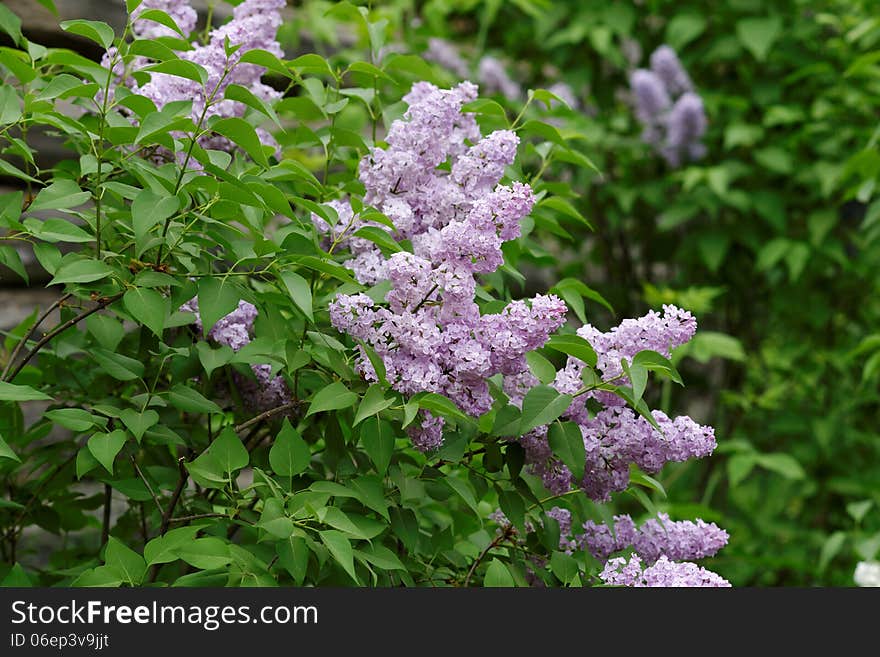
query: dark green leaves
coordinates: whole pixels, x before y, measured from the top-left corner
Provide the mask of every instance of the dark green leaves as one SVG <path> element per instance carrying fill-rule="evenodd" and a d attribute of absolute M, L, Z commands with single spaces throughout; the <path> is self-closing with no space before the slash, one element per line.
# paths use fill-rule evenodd
<path fill-rule="evenodd" d="M 308 468 L 311 457 L 311 453 L 309 447 L 287 419 L 285 419 L 281 430 L 278 434 L 269 452 L 269 463 L 276 474 L 287 477 L 294 476 L 304 471 Z"/>
<path fill-rule="evenodd" d="M 259 164 L 266 168 L 270 166 L 263 149 L 262 144 L 254 128 L 243 119 L 235 117 L 221 119 L 210 124 L 210 128 L 215 132 L 224 136 L 237 145 Z"/>
<path fill-rule="evenodd" d="M 168 306 L 167 299 L 155 290 L 147 288 L 132 288 L 127 291 L 123 297 L 123 303 L 126 309 L 133 318 L 146 326 L 160 338 L 164 329 L 165 319 L 168 313 Z"/>
<path fill-rule="evenodd" d="M 59 26 L 65 31 L 82 36 L 95 42 L 102 46 L 105 50 L 109 49 L 113 42 L 114 38 L 114 33 L 112 28 L 104 22 L 80 19 L 75 20 L 62 21 Z"/>
<path fill-rule="evenodd" d="M 146 188 L 140 192 L 134 200 L 131 207 L 132 221 L 137 247 L 137 255 L 140 256 L 147 247 L 147 235 L 154 227 L 160 224 L 173 215 L 179 208 L 179 199 L 175 196 L 161 196 Z"/>
<path fill-rule="evenodd" d="M 309 282 L 305 280 L 302 276 L 293 272 L 282 272 L 280 276 L 288 293 L 296 306 L 300 309 L 311 322 L 314 322 L 314 318 L 312 304 L 312 295 Z"/>
<path fill-rule="evenodd" d="M 316 393 L 310 402 L 309 409 L 306 415 L 309 416 L 319 412 L 344 409 L 354 405 L 358 398 L 356 394 L 352 392 L 341 382 L 335 382 L 323 388 Z"/>
<path fill-rule="evenodd" d="M 545 346 L 556 351 L 570 355 L 582 361 L 593 368 L 597 362 L 597 357 L 595 352 L 589 342 L 582 338 L 576 335 L 553 335 Z"/>
<path fill-rule="evenodd" d="M 199 314 L 201 318 L 204 334 L 208 334 L 218 320 L 224 317 L 237 308 L 240 298 L 240 292 L 230 278 L 209 276 L 199 280 L 198 294 Z"/>
<path fill-rule="evenodd" d="M 522 404 L 522 413 L 519 426 L 519 435 L 524 434 L 539 426 L 550 424 L 566 410 L 572 401 L 571 395 L 561 394 L 551 387 L 546 385 L 540 385 L 532 388 L 526 395 Z"/>
<path fill-rule="evenodd" d="M 554 422 L 550 427 L 548 433 L 548 441 L 553 452 L 571 471 L 577 481 L 583 480 L 586 457 L 583 435 L 578 425 L 572 422 Z"/>
<path fill-rule="evenodd" d="M 116 457 L 126 442 L 126 436 L 124 431 L 120 430 L 116 430 L 109 433 L 96 433 L 89 439 L 87 444 L 89 451 L 100 464 L 112 475 L 114 471 L 113 463 Z"/>

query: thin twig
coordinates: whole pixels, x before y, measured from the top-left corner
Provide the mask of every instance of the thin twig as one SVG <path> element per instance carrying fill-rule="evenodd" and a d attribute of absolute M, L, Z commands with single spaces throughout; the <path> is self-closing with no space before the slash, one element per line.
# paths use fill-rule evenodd
<path fill-rule="evenodd" d="M 200 519 L 211 518 L 230 518 L 229 514 L 215 513 L 205 513 L 201 514 L 197 514 L 169 519 L 169 523 L 179 523 L 188 522 Z"/>
<path fill-rule="evenodd" d="M 174 510 L 179 500 L 188 478 L 188 473 L 184 465 L 184 459 L 182 456 L 178 461 L 179 475 L 179 479 L 168 506 L 165 510 L 162 517 L 162 522 L 160 528 L 160 536 L 164 535 L 167 531 Z"/>
<path fill-rule="evenodd" d="M 132 463 L 137 474 L 144 483 L 155 503 L 161 517 L 164 516 L 164 511 L 158 498 L 151 485 L 139 467 L 133 454 L 131 458 Z"/>
<path fill-rule="evenodd" d="M 104 308 L 111 304 L 123 296 L 125 292 L 120 292 L 108 297 L 104 298 L 93 308 L 83 312 L 57 327 L 51 331 L 38 341 L 34 347 L 5 380 L 10 383 L 24 367 L 44 346 L 58 335 L 75 325 L 82 320 Z"/>
<path fill-rule="evenodd" d="M 102 547 L 108 543 L 109 535 L 111 516 L 112 488 L 109 484 L 105 484 L 105 496 L 103 517 L 101 541 L 101 545 Z"/>
<path fill-rule="evenodd" d="M 254 417 L 233 428 L 236 433 L 240 432 L 256 423 L 297 407 L 301 402 L 298 400 L 293 400 L 282 405 L 268 410 Z"/>
<path fill-rule="evenodd" d="M 465 578 L 463 586 L 467 587 L 472 576 L 479 565 L 489 552 L 507 539 L 512 528 L 508 528 L 498 536 L 484 549 L 471 566 Z"/>
<path fill-rule="evenodd" d="M 66 300 L 72 296 L 71 293 L 67 293 L 54 302 L 36 321 L 16 345 L 6 364 L 0 377 L 0 381 L 5 381 L 8 373 L 13 364 L 28 341 L 37 329 L 48 317 L 55 309 L 60 307 Z"/>

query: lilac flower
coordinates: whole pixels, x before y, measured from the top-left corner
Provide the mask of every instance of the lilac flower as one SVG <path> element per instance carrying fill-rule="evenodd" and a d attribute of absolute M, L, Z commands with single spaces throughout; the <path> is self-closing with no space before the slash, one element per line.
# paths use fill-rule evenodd
<path fill-rule="evenodd" d="M 424 58 L 437 64 L 446 69 L 461 79 L 467 79 L 469 76 L 469 67 L 457 50 L 454 45 L 443 39 L 435 37 L 431 37 L 428 42 L 428 48 L 423 54 Z"/>
<path fill-rule="evenodd" d="M 672 166 L 676 167 L 686 160 L 697 160 L 705 155 L 706 149 L 700 141 L 706 130 L 707 122 L 702 101 L 693 89 L 693 84 L 674 51 L 668 46 L 661 46 L 650 56 L 651 70 L 637 69 L 629 76 L 636 117 L 643 127 L 642 140 L 649 144 Z"/>
<path fill-rule="evenodd" d="M 688 91 L 678 99 L 669 114 L 666 122 L 667 128 L 666 142 L 663 146 L 662 153 L 671 165 L 676 166 L 681 162 L 683 155 L 690 159 L 698 159 L 705 154 L 705 146 L 699 141 L 705 132 L 707 125 L 702 99 L 694 93 Z"/>
<path fill-rule="evenodd" d="M 716 446 L 713 428 L 698 424 L 686 416 L 671 419 L 660 411 L 654 411 L 653 416 L 660 430 L 626 406 L 622 399 L 610 392 L 591 391 L 575 398 L 564 415 L 579 425 L 584 441 L 586 455 L 584 479 L 573 481 L 569 470 L 554 457 L 547 441 L 547 427 L 540 427 L 519 439 L 525 450 L 529 471 L 541 478 L 544 485 L 552 494 L 562 494 L 576 484 L 594 501 L 606 501 L 612 492 L 624 490 L 629 482 L 630 465 L 635 464 L 645 472 L 656 473 L 668 462 L 708 456 Z M 627 319 L 606 334 L 588 324 L 576 332 L 591 344 L 597 355 L 597 368 L 603 380 L 626 384 L 620 360 L 630 361 L 639 351 L 650 349 L 669 357 L 673 348 L 687 342 L 696 332 L 696 321 L 690 313 L 671 305 L 664 306 L 662 315 L 653 311 L 638 319 Z M 559 371 L 553 385 L 559 392 L 574 395 L 582 388 L 581 375 L 586 364 L 570 356 L 564 369 Z M 587 407 L 588 400 L 599 402 L 605 409 L 591 413 Z M 504 389 L 516 393 L 521 384 L 515 381 Z"/>
<path fill-rule="evenodd" d="M 461 112 L 462 105 L 477 97 L 474 85 L 465 82 L 450 90 L 442 90 L 428 83 L 416 83 L 404 100 L 410 105 L 402 120 L 393 124 L 387 137 L 388 149 L 375 149 L 361 162 L 360 177 L 366 188 L 365 200 L 395 221 L 394 237 L 411 240 L 413 252 L 398 252 L 386 260 L 371 243 L 351 236 L 359 221 L 347 206 L 334 205 L 340 221 L 332 228 L 320 217 L 312 217 L 316 227 L 354 255 L 347 263 L 361 282 L 371 283 L 386 277 L 392 285 L 385 298 L 388 307 L 377 305 L 364 295 L 339 295 L 330 306 L 331 323 L 338 329 L 369 345 L 384 361 L 387 379 L 397 391 L 409 395 L 426 390 L 450 397 L 465 413 L 476 417 L 488 411 L 493 402 L 487 379 L 498 373 L 514 375 L 526 371 L 525 353 L 543 345 L 563 321 L 568 308 L 555 296 L 539 296 L 528 302 L 515 300 L 498 313 L 481 315 L 475 300 L 476 274 L 493 272 L 503 263 L 502 244 L 520 235 L 519 221 L 530 212 L 535 199 L 530 186 L 523 184 L 499 185 L 506 167 L 514 160 L 518 139 L 511 131 L 498 131 L 482 138 L 472 116 Z M 442 421 L 425 414 L 409 433 L 415 445 L 424 450 L 438 448 L 442 439 Z M 377 379 L 369 360 L 361 352 L 357 367 L 369 381 Z"/>
<path fill-rule="evenodd" d="M 650 56 L 650 68 L 662 81 L 670 95 L 676 96 L 693 90 L 693 85 L 674 50 L 669 45 L 661 45 Z"/>
<path fill-rule="evenodd" d="M 247 108 L 243 103 L 224 99 L 224 92 L 231 83 L 241 85 L 270 105 L 279 99 L 282 94 L 259 81 L 264 69 L 257 65 L 239 62 L 245 52 L 256 49 L 266 50 L 280 57 L 284 55 L 276 38 L 276 32 L 281 23 L 280 11 L 285 5 L 285 0 L 246 0 L 234 9 L 232 20 L 210 32 L 208 42 L 178 53 L 179 57 L 201 66 L 207 74 L 206 84 L 176 76 L 152 71 L 149 81 L 141 85 L 125 75 L 125 70 L 117 64 L 113 71 L 133 92 L 150 99 L 159 110 L 171 101 L 192 100 L 192 121 L 197 122 L 215 117 L 243 117 Z M 189 34 L 196 25 L 196 13 L 187 3 L 180 0 L 145 0 L 134 13 L 133 32 L 140 38 L 149 39 L 161 36 L 180 36 L 169 28 L 150 20 L 137 18 L 147 9 L 159 9 L 169 14 L 185 34 Z M 200 138 L 199 142 L 202 147 L 232 151 L 235 145 L 223 136 L 210 134 Z M 277 142 L 265 130 L 257 129 L 263 143 L 272 146 L 278 152 Z M 149 60 L 139 56 L 129 63 L 129 70 L 135 70 L 148 64 Z M 109 51 L 102 61 L 105 66 L 110 66 L 113 54 Z M 182 138 L 184 133 L 173 133 L 177 138 Z M 227 44 L 233 52 L 227 53 Z"/>
<path fill-rule="evenodd" d="M 730 587 L 730 583 L 720 576 L 693 563 L 671 561 L 664 556 L 653 565 L 643 569 L 641 559 L 635 555 L 628 561 L 622 557 L 609 560 L 600 576 L 604 583 L 613 586 L 644 587 Z"/>
<path fill-rule="evenodd" d="M 236 372 L 232 377 L 242 397 L 247 400 L 250 406 L 258 410 L 266 410 L 289 402 L 292 396 L 282 376 L 272 376 L 270 364 L 256 364 L 251 366 L 255 380 L 242 376 Z M 236 309 L 218 320 L 205 336 L 216 343 L 230 347 L 234 351 L 238 351 L 251 342 L 254 323 L 258 313 L 257 308 L 251 303 L 240 300 Z M 199 333 L 205 333 L 199 310 L 198 298 L 194 297 L 180 307 L 180 311 L 191 312 L 195 315 L 194 325 Z"/>
<path fill-rule="evenodd" d="M 648 520 L 637 530 L 629 515 L 615 516 L 613 531 L 606 525 L 587 521 L 583 526 L 584 532 L 575 537 L 580 547 L 589 550 L 597 559 L 605 560 L 613 553 L 630 546 L 637 555 L 648 564 L 655 563 L 662 555 L 674 561 L 691 561 L 711 556 L 727 544 L 729 535 L 713 523 L 707 523 L 699 519 L 695 521 L 670 521 L 668 514 L 660 513 L 657 518 Z"/>
<path fill-rule="evenodd" d="M 495 92 L 499 93 L 509 100 L 518 100 L 522 95 L 522 90 L 519 84 L 510 77 L 501 61 L 494 57 L 490 56 L 484 56 L 479 62 L 477 76 L 481 85 L 489 92 Z"/>

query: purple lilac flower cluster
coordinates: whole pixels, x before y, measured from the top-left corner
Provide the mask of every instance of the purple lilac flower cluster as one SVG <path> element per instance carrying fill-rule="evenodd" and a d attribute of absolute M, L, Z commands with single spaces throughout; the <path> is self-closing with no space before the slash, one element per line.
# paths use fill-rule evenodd
<path fill-rule="evenodd" d="M 712 427 L 702 426 L 685 416 L 670 418 L 660 411 L 652 411 L 660 430 L 626 406 L 624 400 L 610 392 L 597 390 L 578 395 L 564 415 L 577 423 L 583 435 L 586 451 L 585 476 L 577 483 L 568 468 L 553 455 L 547 439 L 547 426 L 540 427 L 521 437 L 530 471 L 541 477 L 546 488 L 554 494 L 566 493 L 575 483 L 594 501 L 608 501 L 612 492 L 624 490 L 628 484 L 631 463 L 648 473 L 658 472 L 668 461 L 680 461 L 707 456 L 714 450 L 716 443 Z M 588 324 L 577 331 L 578 335 L 589 342 L 598 356 L 597 368 L 603 380 L 623 384 L 627 383 L 620 363 L 621 359 L 631 360 L 640 350 L 653 350 L 669 357 L 671 349 L 690 340 L 696 329 L 696 321 L 689 312 L 667 304 L 662 315 L 653 311 L 638 319 L 627 319 L 606 334 Z M 558 372 L 553 385 L 559 392 L 574 395 L 583 387 L 581 376 L 586 364 L 570 356 L 566 366 Z M 520 406 L 525 393 L 538 382 L 530 373 L 505 378 L 504 390 L 514 405 Z M 603 409 L 593 415 L 586 404 L 590 399 L 603 405 Z"/>
<path fill-rule="evenodd" d="M 112 71 L 135 93 L 150 99 L 159 110 L 171 101 L 193 100 L 192 117 L 194 122 L 204 121 L 212 117 L 242 117 L 246 109 L 245 104 L 224 98 L 225 89 L 231 84 L 243 85 L 255 96 L 270 104 L 280 99 L 281 93 L 262 83 L 260 78 L 265 69 L 257 65 L 240 62 L 242 55 L 249 50 L 262 49 L 282 58 L 283 52 L 275 34 L 282 22 L 280 11 L 286 4 L 285 0 L 246 0 L 234 8 L 231 21 L 211 31 L 205 44 L 194 44 L 193 49 L 177 52 L 179 57 L 199 65 L 208 73 L 205 84 L 170 74 L 151 72 L 149 81 L 140 86 L 133 78 L 124 76 L 125 66 L 118 61 Z M 139 39 L 151 39 L 163 36 L 181 37 L 178 33 L 152 20 L 139 18 L 147 9 L 157 9 L 169 14 L 186 37 L 195 29 L 197 14 L 184 0 L 144 0 L 133 15 L 133 32 Z M 206 135 L 199 142 L 202 147 L 230 151 L 235 147 L 230 141 L 220 135 Z M 270 134 L 262 129 L 256 129 L 261 141 L 278 151 L 278 144 Z M 144 57 L 136 57 L 128 67 L 134 71 L 152 63 Z M 102 63 L 107 68 L 116 57 L 116 50 L 106 52 Z M 233 52 L 227 54 L 227 44 Z"/>
<path fill-rule="evenodd" d="M 713 523 L 707 523 L 700 519 L 693 521 L 671 521 L 667 513 L 659 513 L 657 517 L 648 520 L 638 529 L 629 515 L 615 516 L 613 530 L 606 525 L 588 521 L 583 524 L 584 533 L 574 536 L 578 546 L 591 552 L 595 558 L 605 561 L 612 554 L 631 546 L 634 552 L 648 564 L 655 563 L 662 555 L 674 561 L 689 561 L 712 556 L 726 545 L 729 537 L 728 533 Z"/>
<path fill-rule="evenodd" d="M 395 224 L 397 237 L 411 240 L 413 252 L 398 252 L 386 260 L 370 242 L 356 238 L 345 239 L 360 223 L 345 206 L 335 205 L 345 229 L 332 229 L 315 217 L 317 228 L 329 229 L 339 243 L 346 242 L 355 257 L 347 262 L 363 284 L 387 278 L 393 287 L 386 297 L 388 308 L 376 305 L 367 295 L 339 295 L 329 308 L 333 326 L 370 346 L 384 361 L 387 379 L 396 390 L 408 395 L 428 390 L 451 398 L 465 412 L 476 417 L 488 411 L 493 402 L 487 379 L 496 374 L 516 375 L 526 370 L 525 353 L 541 346 L 564 321 L 567 307 L 553 295 L 509 303 L 500 313 L 481 315 L 475 300 L 476 274 L 493 272 L 503 263 L 502 244 L 520 235 L 519 221 L 530 212 L 535 199 L 529 186 L 516 182 L 509 186 L 499 184 L 506 166 L 514 160 L 518 139 L 512 131 L 500 130 L 482 138 L 472 115 L 461 113 L 462 104 L 476 98 L 476 87 L 467 81 L 448 91 L 421 81 L 404 97 L 409 106 L 403 120 L 394 122 L 388 134 L 388 149 L 374 148 L 360 164 L 360 178 L 366 188 L 365 201 L 386 214 Z M 441 445 L 443 420 L 426 413 L 410 434 L 416 446 L 426 451 Z M 370 380 L 377 380 L 372 366 L 362 349 L 357 367 Z"/>
<path fill-rule="evenodd" d="M 255 376 L 254 380 L 236 373 L 232 377 L 243 399 L 256 410 L 266 410 L 285 404 L 291 400 L 290 392 L 282 376 L 273 376 L 270 364 L 253 364 L 251 368 Z M 218 320 L 208 332 L 206 337 L 219 344 L 227 346 L 236 352 L 251 342 L 254 323 L 258 313 L 257 308 L 251 303 L 241 300 L 235 310 Z M 195 317 L 194 325 L 199 333 L 204 332 L 199 310 L 198 301 L 195 297 L 181 306 L 180 310 L 194 313 Z"/>
<path fill-rule="evenodd" d="M 630 81 L 637 118 L 643 127 L 642 139 L 653 146 L 657 151 L 671 166 L 676 167 L 686 161 L 699 159 L 705 155 L 707 149 L 700 141 L 708 125 L 702 100 L 695 91 L 692 83 L 673 49 L 664 45 L 653 52 L 650 58 L 650 69 L 637 69 L 631 74 Z"/>
<path fill-rule="evenodd" d="M 605 584 L 613 586 L 640 587 L 730 587 L 730 583 L 722 577 L 691 562 L 675 562 L 662 555 L 652 566 L 643 567 L 643 562 L 637 555 L 633 555 L 628 562 L 625 558 L 617 558 L 609 560 L 600 576 Z"/>

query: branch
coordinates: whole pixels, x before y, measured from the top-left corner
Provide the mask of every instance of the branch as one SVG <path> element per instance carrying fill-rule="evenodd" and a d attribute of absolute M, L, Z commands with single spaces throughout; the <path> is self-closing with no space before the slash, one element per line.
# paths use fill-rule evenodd
<path fill-rule="evenodd" d="M 144 483 L 155 503 L 161 517 L 164 517 L 164 511 L 157 496 L 149 482 L 139 467 L 133 454 L 131 458 L 132 463 L 137 474 Z"/>
<path fill-rule="evenodd" d="M 484 549 L 471 566 L 465 578 L 463 586 L 467 587 L 472 576 L 478 566 L 481 562 L 491 550 L 497 547 L 505 540 L 509 537 L 510 528 L 509 528 L 500 534 Z"/>
<path fill-rule="evenodd" d="M 105 484 L 104 491 L 105 496 L 103 518 L 101 541 L 101 545 L 102 547 L 107 544 L 109 537 L 109 533 L 111 517 L 112 488 L 109 484 Z"/>
<path fill-rule="evenodd" d="M 209 518 L 226 518 L 231 519 L 228 514 L 216 513 L 203 513 L 169 519 L 169 523 L 178 523 L 189 522 L 195 520 Z"/>
<path fill-rule="evenodd" d="M 36 321 L 16 345 L 9 359 L 0 376 L 0 381 L 5 381 L 8 373 L 13 364 L 28 341 L 36 330 L 56 308 L 59 308 L 66 300 L 72 296 L 69 292 L 54 302 Z"/>
<path fill-rule="evenodd" d="M 280 406 L 276 407 L 264 412 L 259 415 L 254 417 L 235 427 L 234 430 L 236 433 L 240 432 L 258 422 L 297 407 L 302 403 L 298 400 L 293 400 Z"/>
<path fill-rule="evenodd" d="M 184 466 L 184 459 L 182 456 L 178 461 L 179 475 L 179 479 L 168 506 L 163 513 L 160 529 L 160 536 L 164 535 L 167 531 L 174 510 L 179 500 L 188 478 L 188 473 Z"/>
<path fill-rule="evenodd" d="M 103 298 L 95 307 L 89 310 L 85 311 L 65 322 L 51 331 L 38 341 L 34 347 L 5 380 L 10 383 L 23 368 L 44 346 L 58 335 L 75 325 L 82 320 L 113 303 L 124 295 L 124 292 L 119 292 L 111 296 Z"/>

